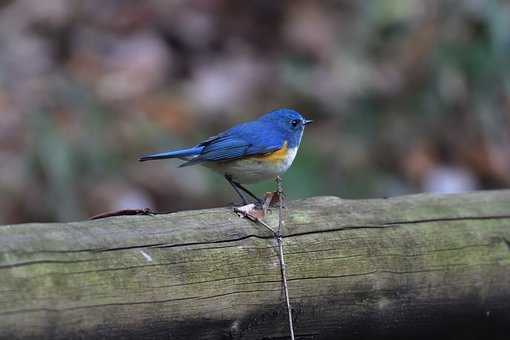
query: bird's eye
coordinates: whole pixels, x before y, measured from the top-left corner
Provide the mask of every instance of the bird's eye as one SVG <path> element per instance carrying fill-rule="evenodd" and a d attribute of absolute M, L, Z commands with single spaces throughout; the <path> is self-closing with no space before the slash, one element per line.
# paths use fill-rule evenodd
<path fill-rule="evenodd" d="M 290 122 L 293 127 L 297 127 L 299 123 L 299 120 L 295 119 L 293 120 L 290 121 Z"/>

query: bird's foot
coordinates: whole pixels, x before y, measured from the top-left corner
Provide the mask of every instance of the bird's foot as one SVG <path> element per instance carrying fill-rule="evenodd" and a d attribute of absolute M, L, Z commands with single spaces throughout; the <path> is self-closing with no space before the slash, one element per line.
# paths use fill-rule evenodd
<path fill-rule="evenodd" d="M 273 192 L 266 192 L 264 199 L 264 206 L 266 211 L 272 207 L 279 207 L 282 202 L 283 204 L 283 208 L 285 208 L 284 201 L 283 199 L 280 199 L 280 194 L 277 191 Z M 284 198 L 286 197 L 281 197 Z"/>

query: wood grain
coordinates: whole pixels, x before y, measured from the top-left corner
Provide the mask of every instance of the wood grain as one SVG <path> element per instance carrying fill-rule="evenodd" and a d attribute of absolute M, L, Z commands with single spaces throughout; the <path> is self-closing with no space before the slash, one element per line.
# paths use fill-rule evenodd
<path fill-rule="evenodd" d="M 288 333 L 277 253 L 272 235 L 262 227 L 236 216 L 229 208 L 220 208 L 150 216 L 125 216 L 83 222 L 0 226 L 0 338 L 4 339 L 99 339 L 115 337 L 134 339 L 285 339 Z M 419 195 L 377 200 L 344 200 L 334 197 L 318 197 L 289 203 L 284 231 L 285 255 L 289 277 L 288 282 L 297 339 L 411 338 L 506 339 L 510 331 L 510 190 L 451 195 Z M 277 226 L 277 208 L 266 220 L 270 225 Z"/>

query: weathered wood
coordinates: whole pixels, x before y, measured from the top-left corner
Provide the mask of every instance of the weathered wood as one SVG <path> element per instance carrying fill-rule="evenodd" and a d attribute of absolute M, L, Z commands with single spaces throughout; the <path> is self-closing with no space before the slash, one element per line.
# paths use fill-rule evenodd
<path fill-rule="evenodd" d="M 222 208 L 151 216 L 133 216 L 72 223 L 10 225 L 0 226 L 0 338 L 62 339 L 119 337 L 138 339 L 284 339 L 288 333 L 277 254 L 272 237 L 263 227 L 237 217 L 230 209 Z M 406 338 L 486 338 L 508 339 L 510 319 L 510 190 L 445 196 L 419 195 L 388 199 L 355 201 L 329 197 L 314 198 L 290 203 L 284 234 L 290 296 L 294 312 L 294 326 L 297 339 Z M 277 226 L 277 211 L 266 219 L 272 225 Z"/>

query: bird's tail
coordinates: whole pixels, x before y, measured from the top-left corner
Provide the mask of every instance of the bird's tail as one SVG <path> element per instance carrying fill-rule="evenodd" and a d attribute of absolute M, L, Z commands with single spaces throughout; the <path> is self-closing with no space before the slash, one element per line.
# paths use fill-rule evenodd
<path fill-rule="evenodd" d="M 194 147 L 192 148 L 165 152 L 145 155 L 139 158 L 139 161 L 143 161 L 163 159 L 174 158 L 179 158 L 184 159 L 198 155 L 202 151 L 203 147 Z"/>

